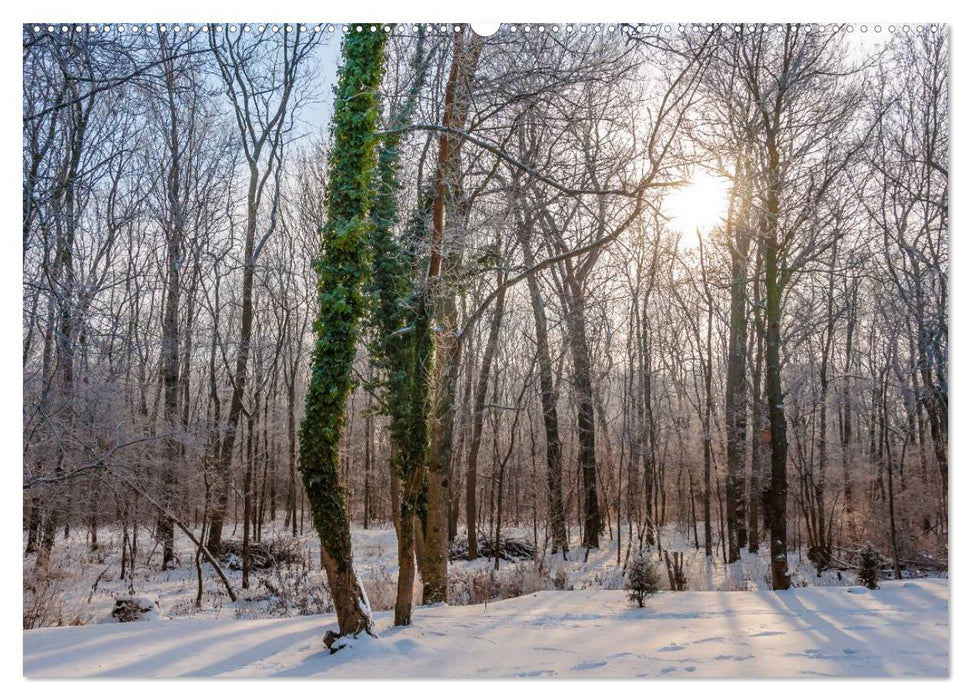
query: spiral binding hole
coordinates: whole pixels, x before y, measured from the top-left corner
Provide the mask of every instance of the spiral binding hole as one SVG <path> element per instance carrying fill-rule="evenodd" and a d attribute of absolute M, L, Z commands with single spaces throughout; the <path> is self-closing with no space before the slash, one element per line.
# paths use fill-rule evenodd
<path fill-rule="evenodd" d="M 460 33 L 469 25 L 463 24 L 357 24 L 262 24 L 254 26 L 247 24 L 207 25 L 151 24 L 120 24 L 69 24 L 27 25 L 34 34 L 46 33 L 50 34 L 89 33 L 146 34 L 175 32 L 208 33 L 212 30 L 218 33 L 264 33 L 268 30 L 274 33 L 308 32 L 332 34 L 339 30 L 342 34 L 384 31 L 389 34 L 411 31 L 418 32 L 422 25 L 428 32 L 441 34 Z M 675 31 L 681 34 L 731 34 L 780 33 L 785 31 L 787 25 L 776 23 L 707 23 L 651 24 L 637 23 L 603 24 L 570 23 L 562 24 L 523 24 L 500 24 L 500 29 L 514 34 L 549 33 L 611 34 L 669 34 Z M 913 34 L 939 33 L 939 26 L 935 24 L 796 24 L 793 30 L 808 33 L 841 33 L 880 34 L 884 32 Z"/>

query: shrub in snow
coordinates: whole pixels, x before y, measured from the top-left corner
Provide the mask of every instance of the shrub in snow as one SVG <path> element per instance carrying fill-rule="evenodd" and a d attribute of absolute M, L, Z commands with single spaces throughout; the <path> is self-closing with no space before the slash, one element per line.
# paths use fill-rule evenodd
<path fill-rule="evenodd" d="M 447 594 L 447 601 L 449 605 L 471 605 L 482 604 L 497 599 L 499 587 L 497 574 L 492 569 L 474 568 L 449 571 Z"/>
<path fill-rule="evenodd" d="M 625 588 L 626 584 L 626 580 L 624 572 L 611 565 L 596 570 L 580 584 L 581 590 L 593 589 L 596 590 L 621 590 Z"/>
<path fill-rule="evenodd" d="M 258 574 L 258 586 L 242 595 L 236 605 L 234 614 L 237 619 L 253 619 L 313 615 L 333 612 L 333 602 L 323 573 L 311 561 L 310 555 L 294 549 L 294 557 L 282 557 Z"/>
<path fill-rule="evenodd" d="M 52 626 L 61 626 L 65 624 L 64 601 L 64 594 L 69 585 L 66 573 L 59 561 L 49 560 L 48 562 L 31 566 L 25 564 L 23 568 L 23 629 L 31 629 Z"/>
<path fill-rule="evenodd" d="M 499 574 L 499 599 L 515 598 L 535 592 L 544 588 L 545 584 L 532 562 L 524 562 L 507 568 Z"/>
<path fill-rule="evenodd" d="M 297 561 L 288 561 L 272 568 L 270 576 L 259 576 L 259 583 L 268 594 L 259 599 L 265 600 L 268 615 L 276 617 L 287 617 L 297 615 L 315 615 L 333 611 L 333 604 L 327 584 L 320 571 L 310 565 L 309 561 L 304 558 Z"/>
<path fill-rule="evenodd" d="M 859 566 L 857 570 L 857 575 L 859 583 L 872 590 L 879 587 L 878 583 L 881 578 L 881 573 L 883 566 L 883 558 L 877 550 L 868 542 L 860 552 Z"/>
<path fill-rule="evenodd" d="M 466 569 L 456 569 L 449 572 L 447 599 L 448 605 L 474 605 L 526 595 L 546 588 L 546 581 L 532 562 L 523 562 L 502 568 L 498 573 L 492 568 L 471 567 Z"/>
<path fill-rule="evenodd" d="M 498 545 L 500 559 L 510 562 L 530 560 L 535 558 L 536 551 L 534 545 L 529 541 L 512 537 L 501 536 Z M 480 536 L 477 540 L 478 558 L 494 559 L 496 555 L 496 543 L 494 539 Z M 466 539 L 458 539 L 449 546 L 449 561 L 468 560 L 468 543 Z"/>
<path fill-rule="evenodd" d="M 657 593 L 660 589 L 661 579 L 660 573 L 656 564 L 651 558 L 640 555 L 631 561 L 627 571 L 625 587 L 629 601 L 637 603 L 638 607 L 643 607 L 645 599 Z"/>
<path fill-rule="evenodd" d="M 368 578 L 362 579 L 362 583 L 372 609 L 378 611 L 393 610 L 397 594 L 397 570 L 383 565 L 370 571 Z M 413 604 L 421 605 L 420 586 L 414 586 L 417 596 L 413 594 Z"/>
<path fill-rule="evenodd" d="M 249 543 L 250 564 L 252 569 L 269 569 L 281 566 L 300 564 L 304 558 L 300 540 L 283 534 L 276 534 L 272 539 L 268 539 L 261 542 L 253 542 Z M 226 540 L 221 544 L 220 558 L 233 570 L 242 570 L 243 550 L 242 542 L 238 540 Z"/>
<path fill-rule="evenodd" d="M 110 616 L 119 622 L 129 622 L 145 620 L 158 620 L 160 616 L 159 600 L 156 596 L 125 595 L 116 597 L 115 604 Z"/>

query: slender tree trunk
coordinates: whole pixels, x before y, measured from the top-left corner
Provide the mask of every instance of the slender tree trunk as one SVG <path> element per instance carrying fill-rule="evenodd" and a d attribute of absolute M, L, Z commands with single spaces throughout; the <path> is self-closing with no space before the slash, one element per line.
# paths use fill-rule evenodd
<path fill-rule="evenodd" d="M 853 433 L 853 415 L 851 395 L 851 382 L 850 371 L 852 366 L 853 344 L 856 319 L 856 286 L 854 285 L 850 294 L 848 313 L 843 370 L 844 375 L 841 384 L 841 404 L 840 427 L 841 455 L 843 479 L 844 512 L 851 535 L 855 535 L 854 497 L 850 472 L 850 456 Z"/>
<path fill-rule="evenodd" d="M 642 460 L 643 466 L 644 499 L 647 532 L 646 539 L 649 545 L 654 544 L 656 534 L 661 526 L 661 515 L 657 506 L 657 493 L 661 486 L 655 487 L 656 451 L 657 429 L 653 405 L 652 356 L 648 328 L 648 317 L 647 304 L 644 303 L 641 310 L 639 348 L 639 365 L 638 370 L 641 380 L 641 401 L 644 412 L 641 441 Z"/>
<path fill-rule="evenodd" d="M 830 271 L 827 298 L 827 322 L 825 327 L 820 368 L 820 394 L 819 427 L 817 447 L 819 464 L 817 477 L 814 481 L 813 497 L 815 506 L 816 520 L 814 526 L 816 536 L 811 558 L 819 571 L 829 566 L 831 554 L 831 544 L 828 532 L 825 502 L 825 490 L 828 461 L 828 408 L 830 377 L 829 372 L 836 321 L 834 310 L 835 282 L 835 267 L 838 247 L 834 244 L 830 261 Z"/>
<path fill-rule="evenodd" d="M 255 269 L 254 251 L 257 220 L 257 192 L 259 177 L 255 164 L 251 164 L 247 205 L 247 221 L 243 257 L 240 334 L 232 384 L 232 391 L 224 435 L 216 463 L 215 482 L 216 496 L 206 548 L 218 557 L 222 544 L 222 531 L 228 507 L 229 488 L 232 482 L 232 462 L 240 418 L 243 412 L 254 312 L 253 293 Z"/>
<path fill-rule="evenodd" d="M 422 548 L 419 558 L 424 583 L 423 600 L 425 604 L 445 601 L 447 589 L 448 511 L 453 440 L 456 386 L 461 356 L 461 345 L 456 335 L 458 316 L 454 285 L 460 265 L 461 252 L 456 240 L 446 240 L 446 208 L 450 214 L 448 238 L 458 237 L 462 219 L 461 168 L 461 139 L 443 133 L 440 138 L 433 210 L 433 236 L 428 276 L 435 330 L 434 386 L 430 430 L 430 452 L 426 498 L 427 509 L 423 522 Z M 443 126 L 450 129 L 464 129 L 471 102 L 470 90 L 483 44 L 482 38 L 474 34 L 467 38 L 457 32 L 453 39 L 453 58 L 445 96 Z"/>
<path fill-rule="evenodd" d="M 180 331 L 179 324 L 183 262 L 182 251 L 187 212 L 184 191 L 184 155 L 189 155 L 182 138 L 189 139 L 194 118 L 194 104 L 185 105 L 179 102 L 177 79 L 178 75 L 169 43 L 159 35 L 159 47 L 167 61 L 163 64 L 167 113 L 165 127 L 167 169 L 165 173 L 166 219 L 164 223 L 166 238 L 166 291 L 162 317 L 160 377 L 163 385 L 163 432 L 175 432 L 180 425 L 179 399 L 180 383 Z M 174 523 L 164 512 L 173 512 L 176 486 L 175 467 L 181 456 L 180 441 L 174 435 L 162 439 L 161 448 L 162 514 L 159 519 L 158 536 L 163 545 L 162 570 L 168 569 L 174 557 Z"/>
<path fill-rule="evenodd" d="M 573 381 L 577 407 L 577 437 L 579 448 L 578 460 L 582 484 L 583 521 L 582 546 L 587 549 L 599 547 L 599 536 L 601 528 L 601 516 L 597 491 L 597 475 L 595 425 L 595 412 L 591 369 L 583 306 L 584 297 L 581 283 L 574 277 L 572 265 L 568 259 L 566 266 L 565 285 L 565 313 L 574 372 Z"/>
<path fill-rule="evenodd" d="M 705 403 L 702 423 L 704 475 L 703 493 L 704 501 L 703 505 L 705 544 L 705 553 L 709 558 L 713 552 L 712 516 L 711 510 L 712 452 L 712 426 L 713 398 L 712 394 L 713 354 L 712 344 L 714 313 L 714 302 L 709 288 L 703 241 L 699 232 L 698 237 L 702 276 L 707 305 L 706 344 L 706 356 L 704 368 L 704 379 Z"/>
<path fill-rule="evenodd" d="M 781 380 L 781 357 L 782 275 L 779 268 L 778 222 L 779 218 L 779 156 L 773 141 L 769 144 L 769 182 L 766 200 L 766 226 L 764 250 L 765 263 L 766 337 L 766 394 L 771 437 L 769 518 L 772 585 L 774 590 L 786 589 L 790 586 L 787 559 L 787 523 L 786 516 L 787 494 L 787 442 L 783 392 Z"/>
<path fill-rule="evenodd" d="M 562 552 L 564 556 L 568 552 L 562 479 L 562 446 L 559 435 L 557 403 L 558 398 L 554 383 L 552 357 L 550 348 L 545 304 L 538 278 L 534 275 L 527 276 L 527 281 L 537 341 L 537 356 L 539 368 L 541 399 L 546 445 L 546 471 L 547 505 L 552 553 Z M 526 265 L 532 267 L 536 263 L 529 239 L 528 222 L 517 227 Z"/>
<path fill-rule="evenodd" d="M 488 388 L 488 382 L 491 371 L 504 311 L 505 298 L 504 275 L 500 274 L 497 277 L 499 292 L 495 300 L 495 306 L 476 386 L 472 418 L 472 433 L 466 471 L 466 514 L 468 553 L 468 560 L 478 559 L 476 516 L 477 477 L 477 462 L 481 442 L 485 402 Z"/>
<path fill-rule="evenodd" d="M 370 522 L 372 503 L 371 486 L 373 463 L 374 421 L 371 395 L 369 393 L 365 410 L 365 432 L 364 455 L 364 482 L 363 505 L 363 529 L 368 530 Z M 373 370 L 369 367 L 369 375 L 373 375 Z"/>
<path fill-rule="evenodd" d="M 892 451 L 890 446 L 887 404 L 887 377 L 889 373 L 889 369 L 885 367 L 882 390 L 882 417 L 881 430 L 884 449 L 885 466 L 887 475 L 889 530 L 892 560 L 896 580 L 902 579 L 898 546 L 895 507 L 895 501 Z"/>
<path fill-rule="evenodd" d="M 748 198 L 744 197 L 742 203 L 734 209 L 734 216 L 730 216 L 729 222 L 734 234 L 730 251 L 731 259 L 731 289 L 727 373 L 725 391 L 726 456 L 727 470 L 725 494 L 727 515 L 728 562 L 732 563 L 740 559 L 740 550 L 747 538 L 745 516 L 745 500 L 739 483 L 745 470 L 746 444 L 746 375 L 747 349 L 746 344 L 747 330 L 747 288 L 749 235 L 746 226 L 749 205 Z M 735 172 L 741 177 L 741 166 Z"/>

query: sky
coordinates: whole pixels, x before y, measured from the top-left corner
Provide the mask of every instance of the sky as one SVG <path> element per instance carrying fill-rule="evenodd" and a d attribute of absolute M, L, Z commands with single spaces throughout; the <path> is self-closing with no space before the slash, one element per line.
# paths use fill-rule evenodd
<path fill-rule="evenodd" d="M 340 53 L 342 32 L 340 24 L 322 24 L 323 39 L 316 53 L 320 73 L 318 87 L 313 102 L 307 105 L 302 118 L 306 127 L 305 135 L 310 136 L 328 132 L 332 110 L 333 93 L 340 61 Z M 862 57 L 883 46 L 893 35 L 887 23 L 845 25 L 851 50 L 859 51 Z M 894 33 L 901 30 L 899 24 L 894 26 Z M 675 32 L 676 25 L 671 25 Z"/>

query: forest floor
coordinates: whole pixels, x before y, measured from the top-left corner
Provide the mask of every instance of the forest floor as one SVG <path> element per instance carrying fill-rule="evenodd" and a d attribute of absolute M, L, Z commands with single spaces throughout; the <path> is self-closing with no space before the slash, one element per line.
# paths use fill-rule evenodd
<path fill-rule="evenodd" d="M 377 638 L 359 638 L 333 656 L 322 645 L 323 631 L 336 625 L 332 614 L 281 619 L 178 619 L 33 630 L 24 632 L 24 674 L 31 677 L 323 676 L 357 678 L 398 677 L 530 678 L 535 677 L 791 677 L 947 676 L 949 672 L 948 581 L 938 579 L 884 582 L 881 589 L 818 587 L 785 591 L 663 592 L 650 599 L 642 610 L 630 605 L 621 590 L 541 591 L 485 605 L 418 607 L 411 627 L 395 629 L 391 612 L 375 613 Z"/>
<path fill-rule="evenodd" d="M 99 535 L 99 549 L 91 552 L 82 530 L 72 531 L 68 540 L 57 539 L 50 567 L 39 577 L 34 568 L 35 554 L 24 558 L 25 627 L 86 625 L 113 621 L 110 616 L 117 595 L 132 594 L 157 598 L 163 618 L 246 619 L 295 616 L 333 612 L 325 578 L 319 567 L 319 542 L 312 531 L 294 538 L 280 528 L 264 531 L 263 542 L 278 545 L 296 559 L 274 568 L 252 570 L 249 590 L 242 590 L 238 558 L 222 565 L 240 599 L 231 602 L 213 568 L 203 562 L 203 597 L 197 608 L 198 579 L 192 543 L 181 533 L 176 533 L 176 567 L 162 572 L 160 565 L 161 554 L 148 529 L 139 529 L 134 571 L 129 565 L 125 577 L 121 577 L 121 531 L 117 528 L 103 528 Z M 619 560 L 616 543 L 605 535 L 599 549 L 587 551 L 579 547 L 579 532 L 574 530 L 570 552 L 522 561 L 501 561 L 497 572 L 494 560 L 480 558 L 471 562 L 461 558 L 449 562 L 448 604 L 455 605 L 481 604 L 546 590 L 621 590 L 624 582 L 623 565 L 638 546 L 631 547 L 625 530 Z M 740 562 L 724 565 L 719 547 L 711 558 L 695 548 L 692 533 L 672 527 L 663 529 L 660 540 L 665 550 L 684 554 L 684 572 L 687 591 L 757 591 L 771 589 L 768 554 L 764 545 L 757 555 L 743 550 Z M 392 610 L 396 590 L 397 568 L 396 537 L 390 524 L 367 529 L 353 528 L 354 563 L 374 611 Z M 788 559 L 793 587 L 852 586 L 857 582 L 854 571 L 831 569 L 818 574 L 802 552 L 791 551 Z M 532 528 L 504 528 L 503 536 L 530 543 L 535 539 Z M 658 560 L 663 588 L 668 586 L 663 563 Z M 415 600 L 420 603 L 421 579 L 416 582 Z M 235 539 L 239 535 L 226 528 L 226 539 Z M 542 549 L 541 531 L 536 539 Z M 649 551 L 658 558 L 656 546 Z M 918 572 L 906 571 L 907 578 Z"/>
<path fill-rule="evenodd" d="M 793 590 L 778 593 L 768 590 L 768 553 L 747 553 L 731 567 L 695 548 L 689 533 L 672 528 L 661 533 L 664 549 L 684 552 L 687 592 L 661 592 L 638 610 L 626 600 L 616 544 L 606 537 L 601 549 L 587 551 L 574 545 L 570 552 L 517 562 L 502 561 L 496 573 L 493 560 L 456 560 L 449 563 L 449 605 L 416 608 L 412 628 L 391 627 L 396 576 L 396 546 L 393 528 L 353 529 L 355 563 L 375 614 L 378 638 L 360 640 L 331 657 L 321 643 L 323 632 L 336 624 L 312 533 L 293 539 L 281 532 L 265 532 L 263 541 L 281 543 L 298 556 L 290 564 L 252 571 L 250 590 L 241 590 L 241 571 L 224 565 L 239 599 L 231 603 L 211 566 L 203 566 L 203 604 L 195 606 L 198 583 L 191 542 L 177 538 L 178 568 L 162 571 L 149 531 L 140 532 L 134 572 L 120 578 L 120 532 L 103 530 L 99 550 L 91 553 L 80 531 L 57 543 L 48 573 L 38 580 L 32 555 L 25 559 L 25 614 L 36 613 L 33 630 L 24 631 L 24 673 L 30 677 L 232 675 L 255 676 L 284 675 L 374 676 L 373 658 L 380 656 L 382 677 L 596 677 L 677 676 L 764 677 L 920 675 L 939 676 L 948 674 L 948 581 L 930 578 L 883 582 L 879 591 L 857 587 L 853 572 L 825 571 L 820 577 L 798 551 L 789 553 Z M 117 595 L 133 594 L 159 600 L 158 620 L 118 624 L 110 616 Z M 509 528 L 503 535 L 532 542 L 533 529 Z M 626 535 L 621 545 L 621 562 L 629 555 Z"/>

